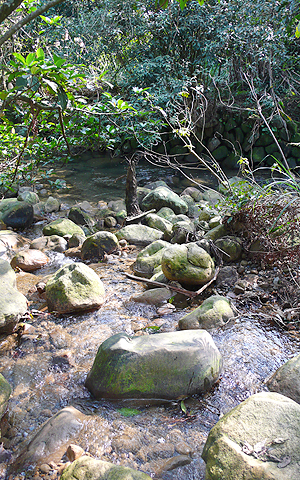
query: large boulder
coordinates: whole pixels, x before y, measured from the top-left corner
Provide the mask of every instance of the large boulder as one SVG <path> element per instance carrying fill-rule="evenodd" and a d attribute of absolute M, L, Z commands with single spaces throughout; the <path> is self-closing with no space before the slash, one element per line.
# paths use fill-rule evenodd
<path fill-rule="evenodd" d="M 81 251 L 81 258 L 84 260 L 88 260 L 103 258 L 104 253 L 110 253 L 117 250 L 119 247 L 119 243 L 117 237 L 113 233 L 105 231 L 100 231 L 86 238 L 82 246 Z"/>
<path fill-rule="evenodd" d="M 162 256 L 164 249 L 170 246 L 170 244 L 162 240 L 157 240 L 146 247 L 138 254 L 136 260 L 132 266 L 133 270 L 137 275 L 142 276 L 149 278 L 155 273 L 155 269 L 161 265 Z"/>
<path fill-rule="evenodd" d="M 146 225 L 135 224 L 133 225 L 129 225 L 119 230 L 116 234 L 118 240 L 125 239 L 128 243 L 136 245 L 146 246 L 150 244 L 156 240 L 160 240 L 163 236 L 163 231 L 159 230 L 146 226 Z"/>
<path fill-rule="evenodd" d="M 121 465 L 115 465 L 109 462 L 95 459 L 85 455 L 75 461 L 64 470 L 60 480 L 134 480 L 151 480 L 151 477 L 146 474 Z"/>
<path fill-rule="evenodd" d="M 3 376 L 0 372 L 0 420 L 1 418 L 5 412 L 7 405 L 11 392 L 11 386 Z"/>
<path fill-rule="evenodd" d="M 18 199 L 10 198 L 12 199 L 4 199 L 0 201 L 0 219 L 5 223 L 7 227 L 11 227 L 17 229 L 23 229 L 28 227 L 32 224 L 34 219 L 33 206 L 25 202 L 16 200 Z"/>
<path fill-rule="evenodd" d="M 224 416 L 219 421 L 210 432 L 205 445 L 202 456 L 206 464 L 205 480 L 288 480 L 300 478 L 300 405 L 285 396 L 275 393 L 262 392 L 254 395 L 247 399 Z"/>
<path fill-rule="evenodd" d="M 92 368 L 88 375 L 85 385 L 95 398 L 111 398 L 162 399 L 173 400 L 185 396 L 202 393 L 208 390 L 218 379 L 222 363 L 221 356 L 210 335 L 204 330 L 162 333 L 154 335 L 131 337 L 124 333 L 114 335 L 101 344 L 98 351 Z"/>
<path fill-rule="evenodd" d="M 65 313 L 82 311 L 86 311 L 98 308 L 103 304 L 105 294 L 103 284 L 96 273 L 89 267 L 82 263 L 76 263 L 72 264 L 68 264 L 59 269 L 55 274 L 51 276 L 46 285 L 46 295 L 49 311 L 55 311 L 59 313 Z"/>
<path fill-rule="evenodd" d="M 209 281 L 214 276 L 214 263 L 209 254 L 195 243 L 189 243 L 187 244 L 170 246 L 163 251 L 161 264 L 164 275 L 170 280 L 178 281 L 183 284 L 190 285 L 203 285 Z"/>
<path fill-rule="evenodd" d="M 19 320 L 27 311 L 27 302 L 26 297 L 16 290 L 16 279 L 15 274 L 9 263 L 4 260 L 0 260 L 0 334 L 5 333 L 11 333 L 14 329 Z"/>
<path fill-rule="evenodd" d="M 12 269 L 17 267 L 24 271 L 28 272 L 32 272 L 46 265 L 50 261 L 46 254 L 39 250 L 35 249 L 30 249 L 28 250 L 24 250 L 19 252 L 12 258 L 11 263 Z"/>
<path fill-rule="evenodd" d="M 146 195 L 142 201 L 142 206 L 144 210 L 149 210 L 155 208 L 157 211 L 163 207 L 168 207 L 172 209 L 176 214 L 184 214 L 188 212 L 188 206 L 178 195 L 168 188 L 163 186 L 160 186 L 151 191 L 148 195 Z"/>
<path fill-rule="evenodd" d="M 268 379 L 267 384 L 270 391 L 274 391 L 286 396 L 292 399 L 300 404 L 300 354 L 299 354 L 289 360 L 283 365 Z"/>
<path fill-rule="evenodd" d="M 75 438 L 83 427 L 85 422 L 87 421 L 87 417 L 74 407 L 70 406 L 64 408 L 44 423 L 37 432 L 29 443 L 20 454 L 13 465 L 14 470 L 25 469 L 29 466 L 42 464 L 47 462 L 54 461 L 58 462 L 65 452 L 67 447 L 71 440 Z"/>
<path fill-rule="evenodd" d="M 43 228 L 43 235 L 47 236 L 48 235 L 56 235 L 64 237 L 65 236 L 71 236 L 74 234 L 79 234 L 84 235 L 84 232 L 81 227 L 77 225 L 72 221 L 70 219 L 64 218 L 60 218 L 56 220 L 55 220 Z"/>
<path fill-rule="evenodd" d="M 203 301 L 202 305 L 197 308 L 179 320 L 179 327 L 181 330 L 196 329 L 206 329 L 219 327 L 224 325 L 229 319 L 234 317 L 233 311 L 227 298 L 217 295 L 215 295 L 210 297 Z"/>

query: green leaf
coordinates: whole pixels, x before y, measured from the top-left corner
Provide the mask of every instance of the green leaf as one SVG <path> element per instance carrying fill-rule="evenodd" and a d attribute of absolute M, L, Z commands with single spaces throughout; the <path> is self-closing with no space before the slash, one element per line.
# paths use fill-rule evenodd
<path fill-rule="evenodd" d="M 299 22 L 296 28 L 295 34 L 296 38 L 300 38 L 300 22 Z"/>
<path fill-rule="evenodd" d="M 33 53 L 29 53 L 26 58 L 26 65 L 29 66 L 33 63 L 32 62 L 36 60 L 36 54 L 32 52 Z"/>
<path fill-rule="evenodd" d="M 139 410 L 135 409 L 133 409 L 124 407 L 117 410 L 121 415 L 125 417 L 129 417 L 137 415 L 141 413 Z"/>
<path fill-rule="evenodd" d="M 45 56 L 44 52 L 42 48 L 38 48 L 36 52 L 36 56 L 38 60 L 44 60 Z"/>
<path fill-rule="evenodd" d="M 49 80 L 45 78 L 44 77 L 43 81 L 48 86 L 48 90 L 51 92 L 49 93 L 56 94 L 58 90 L 58 85 L 56 83 L 52 82 Z"/>
<path fill-rule="evenodd" d="M 60 88 L 60 90 L 58 94 L 58 101 L 63 111 L 64 110 L 65 110 L 67 106 L 68 101 L 68 97 L 64 90 Z"/>
<path fill-rule="evenodd" d="M 28 81 L 27 77 L 20 76 L 22 77 L 17 77 L 16 82 L 16 86 L 18 90 L 22 90 L 26 87 L 27 89 Z"/>
<path fill-rule="evenodd" d="M 53 55 L 53 59 L 56 66 L 60 68 L 66 61 L 67 60 L 63 59 L 60 57 L 54 54 Z"/>
<path fill-rule="evenodd" d="M 13 53 L 13 56 L 18 60 L 24 65 L 26 65 L 26 61 L 24 57 L 21 53 L 15 52 L 17 53 Z"/>
<path fill-rule="evenodd" d="M 186 414 L 187 414 L 187 409 L 183 400 L 182 399 L 180 406 L 181 406 L 181 410 Z"/>

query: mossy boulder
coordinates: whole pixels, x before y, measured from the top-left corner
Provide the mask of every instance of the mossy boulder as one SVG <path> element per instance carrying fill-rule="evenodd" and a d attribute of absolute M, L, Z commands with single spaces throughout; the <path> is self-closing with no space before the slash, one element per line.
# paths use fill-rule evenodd
<path fill-rule="evenodd" d="M 214 263 L 209 254 L 195 243 L 188 243 L 190 244 L 176 245 L 166 248 L 163 253 L 161 264 L 164 275 L 170 280 L 178 281 L 183 284 L 190 285 L 203 285 L 209 281 L 214 276 Z"/>
<path fill-rule="evenodd" d="M 270 391 L 277 392 L 290 398 L 300 404 L 300 354 L 299 354 L 289 360 L 283 365 L 268 379 L 267 384 Z"/>
<path fill-rule="evenodd" d="M 89 267 L 82 263 L 76 263 L 72 264 L 68 264 L 59 269 L 55 274 L 51 276 L 46 285 L 46 298 L 49 311 L 55 311 L 59 313 L 68 313 L 82 311 L 86 311 L 98 308 L 103 304 L 105 294 L 103 284 L 96 273 Z"/>
<path fill-rule="evenodd" d="M 135 262 L 132 267 L 134 271 L 137 275 L 142 276 L 149 278 L 154 274 L 157 267 L 161 265 L 162 256 L 164 249 L 170 246 L 169 243 L 162 240 L 157 240 L 146 247 L 138 254 Z"/>
<path fill-rule="evenodd" d="M 162 186 L 155 189 L 145 196 L 142 202 L 142 208 L 145 210 L 149 210 L 153 208 L 157 210 L 161 209 L 163 207 L 168 207 L 172 209 L 176 214 L 187 213 L 188 207 L 186 203 L 175 193 L 167 187 Z"/>
<path fill-rule="evenodd" d="M 172 400 L 185 396 L 202 393 L 208 390 L 219 377 L 221 366 L 221 356 L 210 335 L 204 330 L 164 333 L 154 335 L 133 337 L 123 333 L 116 334 L 103 342 L 98 351 L 92 368 L 88 375 L 85 385 L 95 398 L 163 399 Z"/>
<path fill-rule="evenodd" d="M 253 395 L 222 417 L 210 432 L 203 450 L 202 457 L 206 464 L 205 480 L 288 480 L 300 478 L 300 405 L 285 396 L 271 392 L 264 392 Z"/>
<path fill-rule="evenodd" d="M 4 199 L 0 201 L 0 220 L 3 221 L 6 226 L 21 230 L 28 227 L 32 224 L 34 219 L 33 206 L 26 202 L 20 201 L 14 198 L 10 199 Z"/>
<path fill-rule="evenodd" d="M 230 318 L 234 317 L 233 311 L 227 298 L 219 295 L 215 295 L 204 300 L 202 304 L 197 308 L 179 320 L 179 327 L 181 330 L 192 329 L 206 329 L 219 327 L 224 325 Z"/>
<path fill-rule="evenodd" d="M 226 262 L 231 262 L 239 260 L 241 256 L 242 252 L 242 241 L 238 238 L 234 236 L 226 236 L 221 238 L 220 238 L 215 241 L 215 245 L 224 252 L 225 252 L 225 256 L 223 253 L 223 260 Z"/>
<path fill-rule="evenodd" d="M 169 221 L 156 214 L 152 213 L 148 214 L 145 218 L 145 222 L 149 227 L 154 228 L 158 230 L 160 230 L 166 235 L 171 236 L 172 228 L 173 224 Z"/>
<path fill-rule="evenodd" d="M 95 222 L 90 215 L 83 210 L 78 206 L 73 206 L 70 210 L 68 214 L 68 219 L 75 223 L 76 225 L 80 225 L 89 227 L 90 228 L 94 226 Z"/>
<path fill-rule="evenodd" d="M 176 218 L 176 214 L 175 213 L 171 208 L 167 207 L 162 207 L 157 213 L 157 215 L 163 218 L 169 220 L 172 224 L 173 222 L 173 218 Z"/>
<path fill-rule="evenodd" d="M 71 236 L 74 234 L 79 234 L 84 235 L 84 232 L 81 227 L 77 225 L 72 221 L 70 219 L 64 218 L 60 218 L 56 220 L 55 220 L 43 228 L 43 235 L 47 236 L 50 235 L 56 235 L 64 237 L 65 236 Z"/>
<path fill-rule="evenodd" d="M 119 249 L 119 243 L 117 237 L 113 233 L 105 231 L 100 231 L 86 238 L 81 248 L 81 258 L 84 260 L 90 260 L 95 259 L 97 260 L 103 258 L 105 253 L 110 253 Z"/>
<path fill-rule="evenodd" d="M 6 333 L 8 334 L 12 332 L 20 319 L 27 311 L 27 298 L 16 289 L 16 279 L 15 274 L 9 263 L 4 260 L 0 260 L 0 330 L 0 334 Z"/>
<path fill-rule="evenodd" d="M 5 379 L 1 373 L 0 374 L 0 420 L 1 418 L 5 412 L 7 405 L 11 392 L 11 387 L 7 380 Z"/>
<path fill-rule="evenodd" d="M 64 470 L 60 480 L 151 480 L 151 477 L 144 473 L 121 465 L 115 465 L 109 462 L 94 459 L 89 456 L 83 456 L 76 460 Z"/>
<path fill-rule="evenodd" d="M 18 199 L 19 201 L 23 201 L 31 205 L 34 205 L 40 202 L 38 195 L 35 192 L 31 191 L 24 191 L 18 195 Z"/>
<path fill-rule="evenodd" d="M 227 236 L 225 235 L 229 232 L 228 231 L 225 225 L 221 224 L 213 228 L 207 232 L 204 236 L 205 239 L 208 240 L 212 240 L 213 242 L 217 240 L 222 237 Z"/>
<path fill-rule="evenodd" d="M 189 219 L 187 220 L 177 221 L 177 222 L 173 224 L 172 228 L 171 237 L 171 241 L 169 241 L 173 244 L 181 244 L 186 243 L 187 239 L 189 233 L 193 233 L 195 229 L 193 222 L 192 223 Z"/>
<path fill-rule="evenodd" d="M 139 225 L 129 225 L 119 230 L 116 234 L 118 240 L 124 239 L 130 244 L 146 246 L 157 240 L 160 240 L 163 236 L 163 231 L 159 230 L 143 225 L 137 224 Z"/>

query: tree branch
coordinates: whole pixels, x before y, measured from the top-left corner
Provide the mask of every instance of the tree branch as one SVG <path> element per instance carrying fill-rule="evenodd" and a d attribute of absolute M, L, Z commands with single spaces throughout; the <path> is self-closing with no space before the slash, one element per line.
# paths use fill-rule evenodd
<path fill-rule="evenodd" d="M 22 2 L 24 0 L 11 0 L 3 3 L 0 7 L 0 23 L 1 23 L 14 11 L 15 11 Z"/>
<path fill-rule="evenodd" d="M 0 38 L 0 47 L 19 30 L 25 25 L 29 23 L 34 19 L 45 12 L 52 7 L 64 2 L 66 0 L 51 0 L 50 2 L 31 13 L 8 29 L 6 33 Z M 15 0 L 16 2 L 19 0 Z"/>

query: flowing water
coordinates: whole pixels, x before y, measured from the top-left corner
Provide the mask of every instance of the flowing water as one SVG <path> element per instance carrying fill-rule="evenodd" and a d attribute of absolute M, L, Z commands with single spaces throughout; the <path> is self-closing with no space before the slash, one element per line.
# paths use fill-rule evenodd
<path fill-rule="evenodd" d="M 138 304 L 130 300 L 132 296 L 143 291 L 145 286 L 127 279 L 123 274 L 128 271 L 139 249 L 133 248 L 127 256 L 109 256 L 107 262 L 90 265 L 99 275 L 105 286 L 106 302 L 98 311 L 81 315 L 54 316 L 47 313 L 45 300 L 34 290 L 33 285 L 66 262 L 77 261 L 60 254 L 51 254 L 51 264 L 34 274 L 18 273 L 18 287 L 30 299 L 32 315 L 28 317 L 23 334 L 0 337 L 0 370 L 13 387 L 7 414 L 3 421 L 4 446 L 12 451 L 13 460 L 33 436 L 41 424 L 67 405 L 72 405 L 86 415 L 85 428 L 72 440 L 94 456 L 144 471 L 153 477 L 165 480 L 204 480 L 205 465 L 200 457 L 208 432 L 221 416 L 250 395 L 265 389 L 264 382 L 268 376 L 299 350 L 299 340 L 287 332 L 279 331 L 278 326 L 267 323 L 264 319 L 246 312 L 224 327 L 210 332 L 222 355 L 224 366 L 221 379 L 211 392 L 202 397 L 195 397 L 184 400 L 184 407 L 189 415 L 183 413 L 180 401 L 163 404 L 144 404 L 128 401 L 124 404 L 93 400 L 83 384 L 100 344 L 111 335 L 123 331 L 131 334 L 144 335 L 155 334 L 158 327 L 160 332 L 175 331 L 180 318 L 192 308 L 186 300 L 177 295 L 174 301 L 175 309 L 164 315 L 158 314 L 156 307 Z M 60 178 L 65 178 L 70 189 L 67 194 L 62 194 L 63 201 L 69 206 L 76 201 L 88 200 L 94 205 L 100 200 L 106 201 L 123 196 L 125 179 L 114 181 L 126 172 L 121 164 L 110 165 L 109 170 L 105 161 L 99 166 L 99 158 L 90 158 L 83 164 L 69 164 L 57 173 Z M 138 177 L 143 184 L 162 177 L 162 173 L 147 165 L 141 165 L 138 169 Z M 38 237 L 43 224 L 27 233 Z M 174 175 L 172 171 L 164 171 L 163 178 Z M 25 478 L 22 474 L 13 474 L 12 478 Z M 58 462 L 60 458 L 53 455 L 52 461 Z"/>

